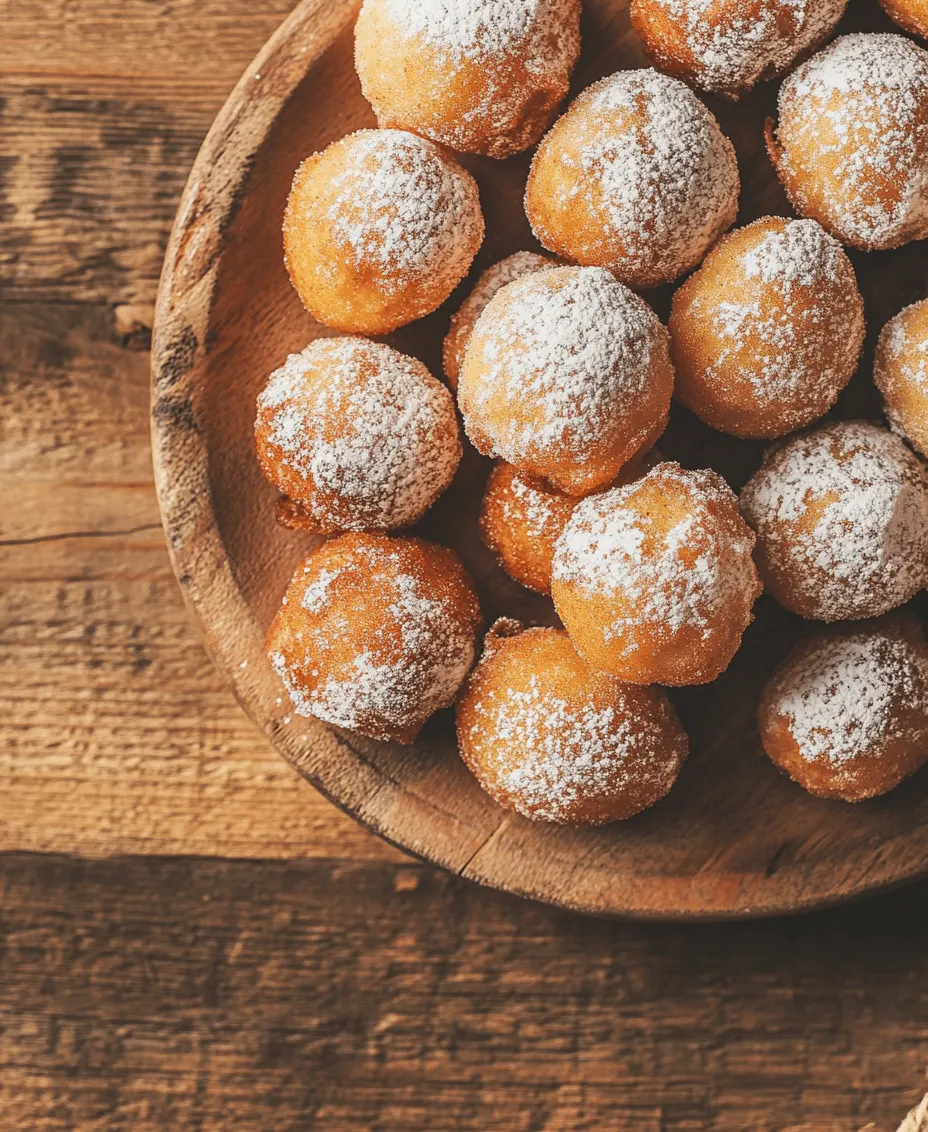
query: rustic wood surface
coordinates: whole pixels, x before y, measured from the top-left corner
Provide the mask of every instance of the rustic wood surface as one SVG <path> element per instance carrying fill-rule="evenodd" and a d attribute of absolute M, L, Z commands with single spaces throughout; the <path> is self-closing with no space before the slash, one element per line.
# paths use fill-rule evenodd
<path fill-rule="evenodd" d="M 854 1132 L 869 1120 L 889 1132 L 923 1090 L 928 1051 L 928 885 L 839 911 L 741 926 L 663 926 L 595 922 L 504 897 L 408 861 L 326 803 L 275 753 L 243 715 L 203 651 L 172 576 L 155 503 L 147 435 L 148 339 L 160 261 L 189 166 L 228 91 L 291 6 L 284 0 L 0 0 L 0 923 L 0 1127 L 18 1132 L 303 1129 L 453 1130 Z"/>

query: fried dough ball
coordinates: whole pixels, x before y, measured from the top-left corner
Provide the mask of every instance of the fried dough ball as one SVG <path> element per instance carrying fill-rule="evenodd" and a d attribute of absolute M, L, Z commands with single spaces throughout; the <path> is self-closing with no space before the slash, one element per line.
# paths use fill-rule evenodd
<path fill-rule="evenodd" d="M 700 268 L 675 293 L 669 325 L 678 399 L 710 426 L 739 437 L 776 437 L 806 426 L 829 410 L 855 371 L 865 335 L 864 306 L 852 266 L 840 244 L 815 221 L 767 217 L 726 235 L 710 252 Z"/>
<path fill-rule="evenodd" d="M 763 746 L 772 761 L 811 794 L 855 803 L 889 792 L 928 761 L 928 646 L 917 620 L 908 616 L 891 617 L 823 632 L 797 645 L 767 683 L 760 702 L 758 720 Z"/>
<path fill-rule="evenodd" d="M 544 594 L 550 594 L 552 565 L 556 543 L 579 501 L 578 497 L 566 495 L 539 479 L 522 475 L 510 465 L 500 461 L 491 472 L 483 498 L 479 523 L 483 542 L 496 556 L 501 566 L 512 578 L 528 588 Z M 637 456 L 621 470 L 616 483 L 628 483 L 642 475 L 661 460 L 654 449 Z"/>
<path fill-rule="evenodd" d="M 843 242 L 867 250 L 889 249 L 928 236 L 928 53 L 900 35 L 863 33 L 843 36 L 801 66 L 783 82 L 778 98 L 779 121 L 775 133 L 768 122 L 768 149 L 788 195 L 799 214 L 816 220 Z"/>
<path fill-rule="evenodd" d="M 526 211 L 535 235 L 548 250 L 581 264 L 609 268 L 621 282 L 639 289 L 671 281 L 698 264 L 713 242 L 735 222 L 740 185 L 735 150 L 708 109 L 684 84 L 650 69 L 621 72 L 583 91 L 544 138 L 533 161 L 526 191 Z"/>
<path fill-rule="evenodd" d="M 635 454 L 652 446 L 666 425 L 673 382 L 667 332 L 650 307 L 601 268 L 562 267 L 531 274 L 499 290 L 479 318 L 468 345 L 457 394 L 467 433 L 481 454 L 500 457 L 526 474 L 541 477 L 568 494 L 581 495 L 609 483 Z"/>
<path fill-rule="evenodd" d="M 876 617 L 908 601 L 928 583 L 928 471 L 899 438 L 880 426 L 864 421 L 837 422 L 791 439 L 770 454 L 740 495 L 742 513 L 757 535 L 757 562 L 766 587 L 784 607 L 804 617 L 829 622 Z"/>
<path fill-rule="evenodd" d="M 318 339 L 273 373 L 259 396 L 256 435 L 258 458 L 266 478 L 303 511 L 304 522 L 296 525 L 326 534 L 349 530 L 393 530 L 413 526 L 448 487 L 462 458 L 462 447 L 453 400 L 443 385 L 418 361 L 387 346 L 358 338 Z"/>
<path fill-rule="evenodd" d="M 928 457 L 928 300 L 924 300 L 906 308 L 888 322 L 881 332 L 875 358 L 875 381 L 883 396 L 885 412 L 893 428 L 902 435 L 924 456 Z"/>
<path fill-rule="evenodd" d="M 467 345 L 475 324 L 490 301 L 501 288 L 525 276 L 557 265 L 557 261 L 550 257 L 522 250 L 491 266 L 480 275 L 473 290 L 453 317 L 443 345 L 443 364 L 445 375 L 452 390 L 456 391 Z"/>
<path fill-rule="evenodd" d="M 596 668 L 638 684 L 696 685 L 714 680 L 729 664 L 752 617 L 752 607 L 762 588 L 752 559 L 755 537 L 738 514 L 737 499 L 723 479 L 712 471 L 685 471 L 676 463 L 662 463 L 634 483 L 586 498 L 576 508 L 556 545 L 552 576 L 552 594 L 557 611 L 579 653 Z"/>
<path fill-rule="evenodd" d="M 687 755 L 688 740 L 664 691 L 632 685 L 593 670 L 578 656 L 565 631 L 539 628 L 524 630 L 515 621 L 498 622 L 488 635 L 484 654 L 462 693 L 457 710 L 457 732 L 462 757 L 483 788 L 502 806 L 531 818 L 567 825 L 596 825 L 626 819 L 656 803 L 672 788 Z"/>
<path fill-rule="evenodd" d="M 661 69 L 705 90 L 736 98 L 760 82 L 786 73 L 796 61 L 826 40 L 843 15 L 848 0 L 806 0 L 798 4 L 789 0 L 632 0 L 631 19 L 649 54 Z"/>
<path fill-rule="evenodd" d="M 433 143 L 400 130 L 360 130 L 305 160 L 295 175 L 284 220 L 285 261 L 295 288 L 308 311 L 323 324 L 345 332 L 382 335 L 428 314 L 440 306 L 467 273 L 485 234 L 476 181 L 456 161 Z"/>
<path fill-rule="evenodd" d="M 928 3 L 924 0 L 880 0 L 880 4 L 888 16 L 897 24 L 907 31 L 923 38 L 928 38 Z"/>
<path fill-rule="evenodd" d="M 287 688 L 297 713 L 380 740 L 411 744 L 430 715 L 452 704 L 474 660 L 481 613 L 474 586 L 456 556 L 448 549 L 417 539 L 353 533 L 323 543 L 297 570 L 268 633 L 267 650 L 270 661 Z"/>
<path fill-rule="evenodd" d="M 536 478 L 522 475 L 512 465 L 499 461 L 491 472 L 483 498 L 479 523 L 482 541 L 492 551 L 507 574 L 526 587 L 544 594 L 550 593 L 551 571 L 555 543 L 578 503 L 577 497 L 569 496 Z"/>
<path fill-rule="evenodd" d="M 579 0 L 398 0 L 364 0 L 355 31 L 355 61 L 362 88 L 381 126 L 408 129 L 459 151 L 505 158 L 537 143 L 559 103 L 567 93 L 570 76 L 580 51 Z"/>

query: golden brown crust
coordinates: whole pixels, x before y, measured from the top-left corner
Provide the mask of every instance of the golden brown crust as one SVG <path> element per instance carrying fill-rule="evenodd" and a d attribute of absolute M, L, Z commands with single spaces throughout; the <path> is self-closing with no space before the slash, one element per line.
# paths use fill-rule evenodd
<path fill-rule="evenodd" d="M 283 227 L 286 265 L 296 291 L 311 314 L 326 325 L 342 331 L 372 335 L 384 334 L 434 311 L 462 280 L 483 240 L 484 226 L 476 182 L 445 149 L 401 130 L 361 130 L 330 145 L 324 152 L 311 156 L 297 170 L 287 205 Z"/>
<path fill-rule="evenodd" d="M 534 819 L 569 825 L 595 825 L 626 819 L 654 804 L 670 790 L 687 755 L 687 739 L 663 690 L 625 684 L 606 674 L 594 672 L 576 653 L 565 631 L 533 628 L 522 632 L 516 623 L 506 622 L 491 629 L 482 659 L 468 681 L 457 705 L 457 731 L 462 758 L 489 794 L 504 807 Z"/>
<path fill-rule="evenodd" d="M 896 615 L 826 630 L 798 644 L 770 677 L 758 706 L 758 721 L 763 747 L 772 761 L 808 792 L 821 797 L 857 802 L 889 792 L 928 760 L 928 651 L 921 628 L 913 617 Z"/>
<path fill-rule="evenodd" d="M 304 506 L 286 496 L 282 496 L 275 505 L 275 518 L 279 525 L 287 529 L 317 533 L 324 533 L 319 530 L 319 524 L 308 512 Z"/>
<path fill-rule="evenodd" d="M 900 35 L 860 33 L 841 36 L 794 71 L 780 87 L 776 131 L 768 124 L 767 147 L 782 183 L 795 209 L 804 217 L 814 219 L 844 243 L 866 250 L 886 250 L 928 236 L 928 197 L 924 185 L 928 151 L 928 52 Z"/>
<path fill-rule="evenodd" d="M 473 662 L 481 617 L 475 587 L 453 551 L 420 539 L 356 533 L 345 535 L 322 544 L 297 570 L 267 635 L 267 654 L 286 687 L 297 712 L 375 739 L 411 744 L 428 718 L 436 711 L 451 705 Z"/>
<path fill-rule="evenodd" d="M 498 462 L 490 475 L 484 495 L 479 523 L 481 535 L 485 545 L 494 552 L 501 566 L 512 578 L 529 588 L 541 593 L 550 594 L 552 565 L 555 544 L 579 500 L 554 489 L 540 480 L 520 475 L 516 469 L 504 462 Z"/>
<path fill-rule="evenodd" d="M 752 560 L 754 536 L 738 514 L 736 497 L 715 472 L 686 472 L 674 463 L 662 463 L 631 485 L 589 497 L 578 505 L 556 547 L 552 580 L 554 604 L 579 653 L 593 666 L 635 683 L 678 685 L 709 683 L 729 665 L 752 618 L 752 607 L 762 588 Z"/>
<path fill-rule="evenodd" d="M 292 502 L 283 514 L 289 525 L 326 534 L 347 530 L 401 530 L 415 525 L 452 481 L 463 453 L 459 426 L 450 392 L 418 361 L 385 345 L 354 337 L 317 339 L 273 373 L 259 395 L 255 431 L 257 455 L 264 475 Z"/>
<path fill-rule="evenodd" d="M 536 144 L 568 89 L 570 75 L 580 52 L 579 0 L 546 0 L 534 6 L 499 5 L 497 0 L 486 0 L 470 6 L 469 19 L 450 20 L 447 5 L 398 3 L 393 0 L 365 0 L 355 28 L 355 61 L 365 97 L 371 102 L 380 126 L 410 130 L 458 151 L 505 159 Z"/>
<path fill-rule="evenodd" d="M 830 409 L 856 369 L 865 336 L 864 306 L 851 263 L 838 242 L 813 221 L 766 217 L 724 236 L 674 295 L 669 325 L 678 399 L 710 426 L 739 437 L 774 438 L 807 426 Z"/>
<path fill-rule="evenodd" d="M 632 0 L 631 20 L 647 51 L 661 69 L 702 89 L 736 100 L 760 82 L 782 76 L 826 40 L 844 13 L 847 0 L 822 0 L 798 6 L 786 0 L 715 0 L 711 4 L 681 3 L 676 0 Z"/>
<path fill-rule="evenodd" d="M 601 268 L 560 267 L 526 276 L 500 290 L 484 311 L 470 339 L 457 395 L 468 436 L 480 453 L 501 458 L 529 476 L 545 479 L 566 494 L 581 496 L 608 484 L 634 456 L 652 446 L 666 424 L 673 384 L 668 334 L 650 307 Z"/>
<path fill-rule="evenodd" d="M 928 299 L 906 308 L 888 322 L 881 332 L 875 356 L 874 380 L 883 397 L 885 412 L 893 428 L 906 438 L 923 456 L 928 456 Z"/>
<path fill-rule="evenodd" d="M 735 222 L 740 185 L 735 150 L 708 109 L 683 83 L 649 69 L 620 72 L 585 90 L 545 136 L 534 157 L 526 189 L 525 207 L 535 235 L 546 249 L 582 265 L 605 267 L 626 285 L 639 289 L 670 282 L 698 264 L 714 241 Z"/>
<path fill-rule="evenodd" d="M 881 7 L 891 19 L 902 28 L 910 33 L 928 39 L 928 4 L 923 0 L 880 0 Z"/>
<path fill-rule="evenodd" d="M 928 471 L 899 438 L 878 425 L 863 421 L 834 422 L 793 437 L 773 450 L 744 487 L 740 500 L 742 513 L 757 535 L 756 560 L 768 591 L 788 610 L 807 618 L 829 622 L 876 617 L 908 601 L 928 583 Z"/>
<path fill-rule="evenodd" d="M 443 367 L 450 389 L 456 390 L 467 346 L 477 321 L 491 300 L 501 288 L 524 276 L 560 264 L 555 258 L 530 252 L 517 252 L 486 269 L 479 277 L 471 292 L 451 319 L 449 330 L 443 342 Z"/>
<path fill-rule="evenodd" d="M 484 544 L 495 554 L 500 565 L 514 580 L 539 593 L 550 594 L 552 565 L 556 543 L 579 501 L 578 497 L 566 495 L 542 480 L 522 475 L 510 465 L 500 460 L 491 472 L 483 497 L 479 525 Z M 623 468 L 611 487 L 629 483 L 642 476 L 662 459 L 655 448 L 634 458 Z"/>

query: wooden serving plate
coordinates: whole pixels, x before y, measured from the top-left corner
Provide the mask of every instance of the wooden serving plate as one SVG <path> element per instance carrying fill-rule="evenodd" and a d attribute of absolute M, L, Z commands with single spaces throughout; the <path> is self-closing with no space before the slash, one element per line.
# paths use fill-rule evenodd
<path fill-rule="evenodd" d="M 287 760 L 345 811 L 394 844 L 482 884 L 593 913 L 662 917 L 732 917 L 809 909 L 928 873 L 928 772 L 883 799 L 857 806 L 814 800 L 781 776 L 759 751 L 753 712 L 764 677 L 804 626 L 765 597 L 731 669 L 714 684 L 672 694 L 692 739 L 692 756 L 669 798 L 631 821 L 595 830 L 574 830 L 530 822 L 504 812 L 482 793 L 457 756 L 450 711 L 434 719 L 411 750 L 370 742 L 294 715 L 263 653 L 265 631 L 293 569 L 313 541 L 274 524 L 275 491 L 261 478 L 253 450 L 254 398 L 271 370 L 324 331 L 301 307 L 283 268 L 280 225 L 291 176 L 301 159 L 354 129 L 375 124 L 354 73 L 352 31 L 358 0 L 303 0 L 246 73 L 219 116 L 193 168 L 168 249 L 157 313 L 153 369 L 153 446 L 162 512 L 177 575 L 216 662 L 249 713 Z M 423 524 L 423 533 L 455 547 L 478 580 L 488 622 L 503 612 L 541 623 L 556 621 L 550 603 L 506 579 L 479 544 L 475 520 L 488 463 L 470 451 L 452 489 Z M 709 102 L 738 148 L 743 184 L 741 222 L 789 210 L 763 149 L 763 120 L 774 108 L 776 88 L 770 84 L 739 105 Z M 475 270 L 521 248 L 534 248 L 521 203 L 529 156 L 503 161 L 464 159 L 480 183 L 489 232 Z M 854 259 L 867 301 L 870 343 L 887 317 L 928 291 L 928 266 L 920 246 Z M 584 55 L 573 82 L 574 93 L 604 75 L 645 62 L 621 1 L 584 0 Z M 738 489 L 760 460 L 761 447 L 714 434 L 677 409 L 661 450 L 691 467 L 714 465 Z M 444 309 L 389 339 L 440 373 L 440 343 L 461 290 Z M 839 407 L 839 416 L 878 415 L 868 354 Z M 845 25 L 872 30 L 889 27 L 871 0 L 851 12 Z M 666 318 L 669 290 L 647 296 Z"/>

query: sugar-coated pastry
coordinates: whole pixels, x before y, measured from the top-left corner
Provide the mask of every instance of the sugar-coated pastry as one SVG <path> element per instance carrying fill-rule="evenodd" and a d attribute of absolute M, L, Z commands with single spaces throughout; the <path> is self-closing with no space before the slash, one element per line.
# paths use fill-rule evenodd
<path fill-rule="evenodd" d="M 459 151 L 504 158 L 533 146 L 539 139 L 563 97 L 580 50 L 580 0 L 398 0 L 364 0 L 355 30 L 355 60 L 363 91 L 382 126 L 407 129 Z"/>
<path fill-rule="evenodd" d="M 660 800 L 673 787 L 687 754 L 688 740 L 665 693 L 661 689 L 628 684 L 606 674 L 593 671 L 578 655 L 564 631 L 539 628 L 524 630 L 515 622 L 501 621 L 488 634 L 484 654 L 462 692 L 457 709 L 458 742 L 463 759 L 483 787 L 499 804 L 533 819 L 568 825 L 598 825 L 631 817 Z"/>
<path fill-rule="evenodd" d="M 866 250 L 888 249 L 928 236 L 928 52 L 900 35 L 860 33 L 842 36 L 802 65 L 785 80 L 779 93 L 777 130 L 768 125 L 768 148 L 787 193 L 799 214 L 816 220 L 841 241 Z"/>
<path fill-rule="evenodd" d="M 880 4 L 889 17 L 906 31 L 924 38 L 928 38 L 928 3 L 924 0 L 880 0 Z"/>
<path fill-rule="evenodd" d="M 790 439 L 772 453 L 743 489 L 741 511 L 757 535 L 757 562 L 767 590 L 786 608 L 806 618 L 829 622 L 876 617 L 905 603 L 928 584 L 928 470 L 897 436 L 877 425 L 859 420 L 833 423 Z"/>
<path fill-rule="evenodd" d="M 830 35 L 844 13 L 847 0 L 633 0 L 631 8 L 632 21 L 649 54 L 661 69 L 703 89 L 736 98 L 758 83 L 783 74 Z"/>
<path fill-rule="evenodd" d="M 499 461 L 491 472 L 483 497 L 479 525 L 483 542 L 496 556 L 502 568 L 515 580 L 537 592 L 549 594 L 555 545 L 580 500 L 575 496 L 569 496 L 542 480 L 521 474 L 503 461 Z M 615 484 L 627 483 L 643 475 L 661 459 L 655 448 L 637 456 L 621 470 Z"/>
<path fill-rule="evenodd" d="M 431 714 L 452 704 L 474 660 L 480 621 L 479 602 L 472 582 L 452 551 L 419 539 L 352 533 L 323 543 L 297 570 L 267 635 L 268 656 L 288 691 L 297 712 L 375 739 L 412 743 Z"/>
<path fill-rule="evenodd" d="M 524 474 L 543 478 L 567 494 L 582 495 L 609 483 L 638 452 L 649 449 L 665 428 L 673 383 L 667 332 L 649 306 L 601 268 L 562 267 L 531 274 L 499 290 L 478 319 L 468 346 L 457 395 L 468 435 L 479 452 L 506 460 Z"/>
<path fill-rule="evenodd" d="M 918 622 L 911 616 L 893 615 L 884 619 L 820 631 L 816 636 L 797 645 L 772 676 L 763 693 L 757 715 L 763 746 L 771 760 L 811 794 L 855 803 L 890 791 L 928 761 L 928 646 Z"/>
<path fill-rule="evenodd" d="M 284 366 L 274 372 L 258 398 L 256 438 L 259 461 L 265 475 L 290 501 L 280 516 L 286 524 L 327 534 L 350 530 L 388 531 L 406 528 L 417 522 L 449 485 L 461 460 L 462 448 L 453 400 L 444 386 L 420 362 L 385 345 L 358 338 L 317 339 L 301 353 L 290 356 Z M 294 514 L 297 506 L 302 513 L 302 521 Z"/>
<path fill-rule="evenodd" d="M 619 72 L 584 91 L 544 138 L 533 160 L 525 197 L 527 215 L 537 238 L 550 251 L 581 264 L 608 268 L 623 283 L 639 289 L 669 282 L 697 265 L 714 242 L 736 219 L 740 184 L 735 150 L 706 106 L 679 80 L 648 69 Z"/>
<path fill-rule="evenodd" d="M 741 437 L 776 437 L 807 426 L 830 409 L 855 371 L 865 336 L 864 305 L 851 264 L 839 242 L 814 221 L 766 217 L 724 236 L 675 294 L 669 325 L 678 399 L 711 427 Z"/>
<path fill-rule="evenodd" d="M 501 566 L 512 578 L 531 589 L 541 593 L 550 593 L 551 571 L 555 544 L 579 500 L 552 487 L 543 480 L 521 474 L 509 464 L 499 460 L 490 475 L 483 498 L 480 517 L 480 531 L 483 542 L 496 556 Z"/>
<path fill-rule="evenodd" d="M 552 575 L 552 594 L 557 611 L 579 653 L 596 668 L 637 684 L 696 685 L 715 679 L 729 665 L 752 618 L 752 606 L 762 590 L 752 558 L 754 535 L 738 514 L 737 498 L 722 478 L 712 471 L 684 471 L 678 464 L 664 462 L 633 483 L 588 497 L 577 506 L 556 545 Z"/>
<path fill-rule="evenodd" d="M 429 141 L 402 130 L 361 130 L 340 140 L 304 161 L 295 175 L 286 210 L 284 232 L 286 263 L 295 289 L 311 314 L 326 325 L 349 333 L 384 334 L 436 310 L 467 273 L 485 233 L 476 181 L 446 151 Z"/>
<path fill-rule="evenodd" d="M 874 372 L 875 381 L 883 396 L 885 412 L 893 428 L 906 438 L 922 455 L 928 457 L 928 300 L 923 300 L 906 308 L 888 322 L 881 332 L 876 352 Z"/>
<path fill-rule="evenodd" d="M 467 345 L 477 320 L 496 293 L 503 287 L 525 276 L 557 265 L 557 261 L 550 257 L 525 251 L 516 253 L 491 266 L 480 275 L 473 290 L 453 317 L 443 345 L 443 367 L 449 385 L 454 391 L 457 387 Z"/>

